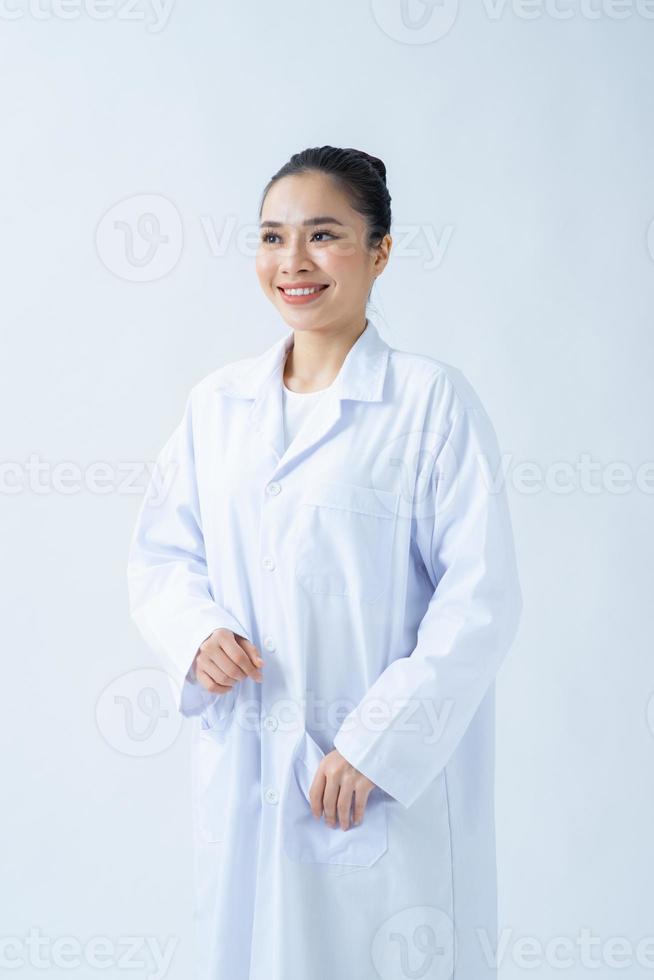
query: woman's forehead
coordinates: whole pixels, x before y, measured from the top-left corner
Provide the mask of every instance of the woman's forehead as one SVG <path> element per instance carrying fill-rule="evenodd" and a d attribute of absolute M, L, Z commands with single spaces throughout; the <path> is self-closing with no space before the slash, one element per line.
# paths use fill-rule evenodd
<path fill-rule="evenodd" d="M 318 218 L 327 223 L 326 219 L 330 219 L 332 223 L 350 224 L 354 222 L 357 214 L 351 207 L 346 195 L 335 184 L 327 174 L 303 174 L 301 175 L 290 175 L 279 180 L 269 190 L 262 209 L 262 221 L 283 223 L 300 227 Z"/>

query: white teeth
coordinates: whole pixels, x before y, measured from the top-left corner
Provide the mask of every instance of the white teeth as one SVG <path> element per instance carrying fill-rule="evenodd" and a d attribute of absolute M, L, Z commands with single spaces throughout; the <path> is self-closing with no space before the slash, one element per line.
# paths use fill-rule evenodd
<path fill-rule="evenodd" d="M 312 287 L 314 288 L 298 289 L 284 289 L 285 294 L 290 296 L 309 295 L 316 293 L 320 291 L 322 287 Z"/>

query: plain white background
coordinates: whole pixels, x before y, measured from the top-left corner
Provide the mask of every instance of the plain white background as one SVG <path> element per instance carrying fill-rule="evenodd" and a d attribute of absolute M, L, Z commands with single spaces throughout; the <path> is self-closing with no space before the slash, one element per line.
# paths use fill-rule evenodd
<path fill-rule="evenodd" d="M 452 3 L 394 2 L 178 3 L 1 0 L 2 196 L 2 609 L 4 672 L 0 693 L 3 745 L 1 963 L 16 977 L 192 977 L 192 866 L 188 731 L 171 709 L 164 676 L 127 617 L 126 553 L 147 470 L 181 414 L 189 386 L 222 363 L 264 350 L 287 328 L 258 289 L 254 266 L 258 199 L 267 180 L 296 150 L 323 144 L 359 147 L 385 159 L 393 202 L 395 253 L 373 292 L 372 316 L 389 344 L 442 359 L 464 370 L 487 406 L 503 448 L 526 607 L 520 633 L 497 681 L 497 806 L 502 978 L 645 978 L 654 969 L 654 925 L 651 914 L 654 731 L 652 617 L 654 194 L 654 5 L 620 0 Z M 156 971 L 152 955 L 173 957 Z"/>

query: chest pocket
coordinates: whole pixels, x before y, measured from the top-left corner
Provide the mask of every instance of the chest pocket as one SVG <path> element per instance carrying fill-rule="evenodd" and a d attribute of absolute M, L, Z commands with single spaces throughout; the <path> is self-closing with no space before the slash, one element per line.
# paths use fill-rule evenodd
<path fill-rule="evenodd" d="M 314 595 L 351 597 L 367 602 L 376 602 L 387 592 L 391 578 L 391 567 L 394 537 L 401 494 L 390 491 L 352 484 L 321 482 L 307 488 L 302 497 L 297 521 L 296 578 L 303 589 Z"/>
<path fill-rule="evenodd" d="M 345 831 L 337 824 L 334 828 L 327 825 L 322 814 L 320 821 L 313 815 L 309 798 L 310 787 L 318 767 L 325 754 L 309 733 L 305 731 L 293 754 L 282 802 L 282 820 L 284 847 L 287 855 L 292 861 L 322 865 L 338 874 L 372 867 L 388 850 L 386 796 L 379 787 L 374 787 L 368 798 L 362 821 L 359 825 L 352 825 Z"/>

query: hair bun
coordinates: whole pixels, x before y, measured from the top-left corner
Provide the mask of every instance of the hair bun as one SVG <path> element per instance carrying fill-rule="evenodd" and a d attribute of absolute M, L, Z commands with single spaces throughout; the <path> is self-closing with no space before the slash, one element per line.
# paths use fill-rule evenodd
<path fill-rule="evenodd" d="M 362 150 L 351 148 L 350 151 L 358 156 L 363 158 L 373 167 L 380 177 L 385 185 L 386 183 L 386 169 L 385 165 L 381 159 L 371 155 Z"/>

